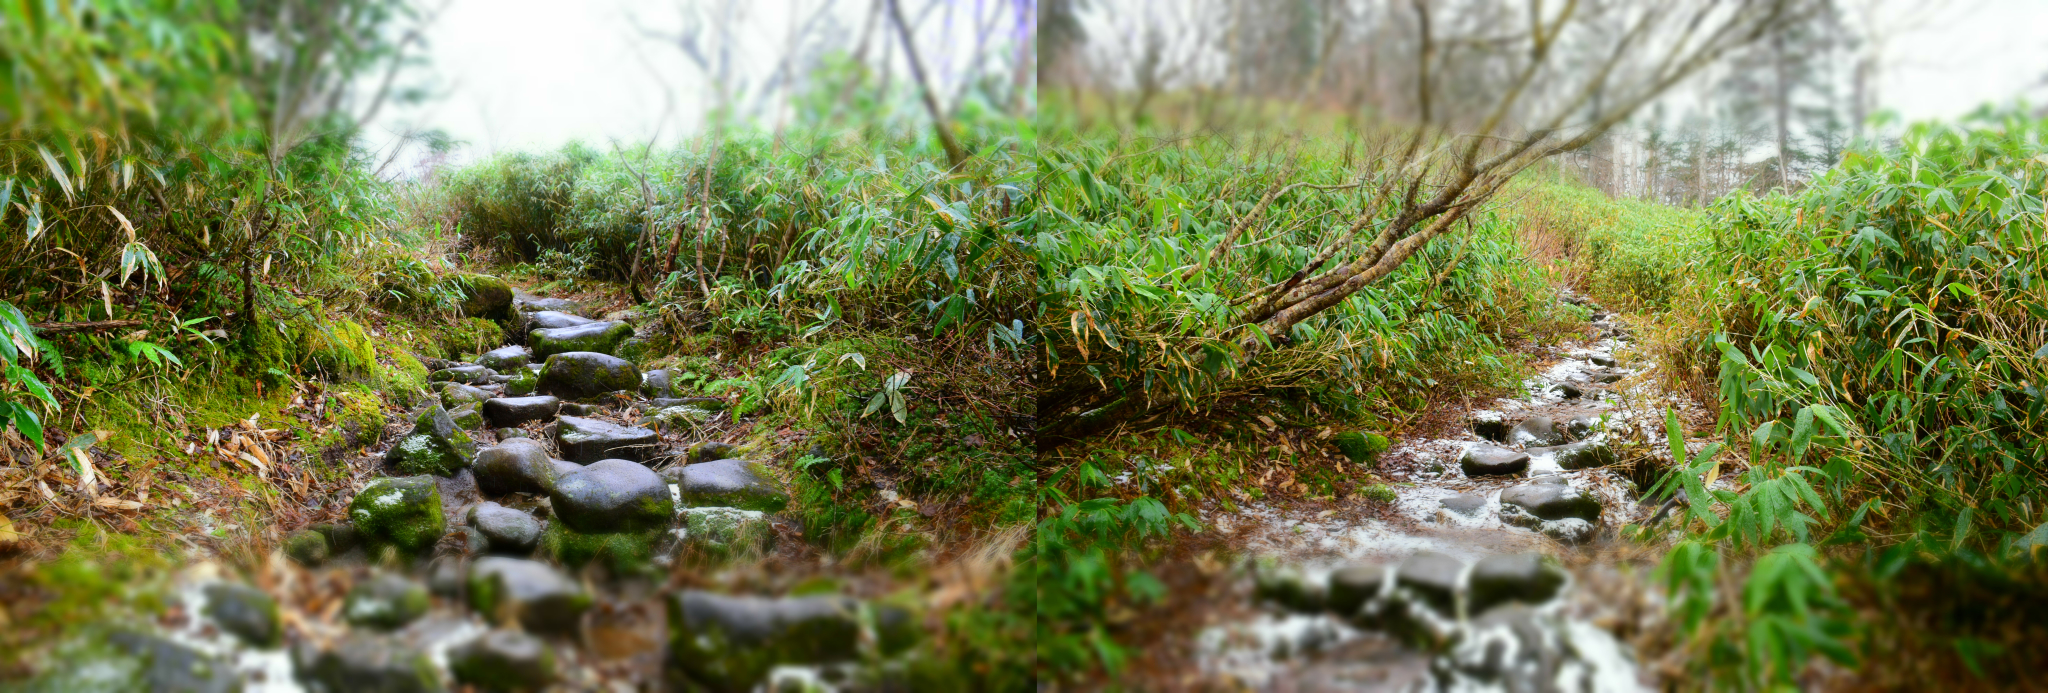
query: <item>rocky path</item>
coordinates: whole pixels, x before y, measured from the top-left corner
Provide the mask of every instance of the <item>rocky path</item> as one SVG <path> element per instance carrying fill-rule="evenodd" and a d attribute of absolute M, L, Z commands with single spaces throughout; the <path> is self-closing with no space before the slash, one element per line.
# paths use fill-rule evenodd
<path fill-rule="evenodd" d="M 1593 308 L 1598 337 L 1548 349 L 1545 366 L 1518 397 L 1487 402 L 1443 403 L 1436 419 L 1459 422 L 1455 429 L 1395 443 L 1378 458 L 1380 474 L 1392 480 L 1393 499 L 1353 496 L 1331 509 L 1299 509 L 1252 503 L 1233 512 L 1214 507 L 1204 519 L 1255 558 L 1241 605 L 1226 606 L 1197 639 L 1202 680 L 1253 690 L 1633 691 L 1647 689 L 1628 647 L 1605 626 L 1629 623 L 1643 602 L 1637 580 L 1618 575 L 1613 563 L 1628 548 L 1614 536 L 1619 526 L 1648 518 L 1655 504 L 1637 501 L 1638 485 L 1614 465 L 1620 440 L 1657 440 L 1661 418 L 1631 384 L 1640 367 L 1617 360 L 1630 339 L 1599 307 L 1568 294 L 1564 299 Z"/>
<path fill-rule="evenodd" d="M 431 363 L 434 398 L 413 411 L 410 429 L 382 454 L 379 474 L 349 501 L 346 521 L 304 529 L 287 537 L 281 559 L 255 576 L 232 576 L 211 562 L 185 571 L 163 617 L 151 627 L 123 629 L 108 637 L 104 653 L 73 653 L 84 662 L 57 688 L 163 691 L 442 691 L 595 690 L 822 691 L 887 684 L 890 661 L 920 635 L 910 610 L 826 592 L 780 597 L 670 587 L 670 566 L 681 561 L 708 571 L 763 558 L 793 524 L 778 515 L 789 499 L 773 475 L 742 448 L 705 438 L 701 428 L 726 416 L 724 400 L 680 393 L 666 370 L 642 371 L 626 357 L 635 328 L 623 321 L 587 318 L 574 303 L 519 294 L 497 307 L 524 338 L 464 363 Z"/>

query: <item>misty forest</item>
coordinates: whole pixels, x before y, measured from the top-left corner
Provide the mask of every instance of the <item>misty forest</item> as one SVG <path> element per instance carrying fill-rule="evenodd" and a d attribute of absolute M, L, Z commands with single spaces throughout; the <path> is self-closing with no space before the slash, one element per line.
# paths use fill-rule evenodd
<path fill-rule="evenodd" d="M 2048 86 L 2047 11 L 2008 0 L 511 0 L 22 0 L 0 12 L 0 691 L 297 692 L 682 691 L 1994 691 L 2048 686 L 2048 111 L 2026 100 Z"/>

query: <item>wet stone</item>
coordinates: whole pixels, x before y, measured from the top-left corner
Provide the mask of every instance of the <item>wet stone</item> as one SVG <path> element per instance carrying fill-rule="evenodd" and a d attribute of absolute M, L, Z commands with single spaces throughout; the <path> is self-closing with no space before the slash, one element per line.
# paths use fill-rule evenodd
<path fill-rule="evenodd" d="M 525 346 L 511 345 L 489 351 L 477 357 L 477 364 L 502 373 L 525 366 L 531 360 L 532 354 Z"/>
<path fill-rule="evenodd" d="M 1590 373 L 1590 378 L 1592 382 L 1600 384 L 1609 384 L 1618 382 L 1625 378 L 1625 374 L 1617 372 L 1611 372 Z"/>
<path fill-rule="evenodd" d="M 1506 520 L 1509 506 L 1540 520 L 1559 520 L 1567 518 L 1576 518 L 1592 522 L 1598 520 L 1601 510 L 1599 500 L 1566 484 L 1556 483 L 1528 483 L 1503 490 L 1500 497 Z"/>
<path fill-rule="evenodd" d="M 1567 431 L 1547 416 L 1532 416 L 1517 424 L 1508 434 L 1508 441 L 1513 444 L 1527 446 L 1545 446 L 1561 444 L 1567 441 Z"/>
<path fill-rule="evenodd" d="M 435 558 L 430 563 L 426 572 L 428 587 L 433 594 L 454 599 L 462 594 L 467 574 L 465 562 L 460 556 L 447 555 Z"/>
<path fill-rule="evenodd" d="M 413 555 L 424 553 L 446 532 L 440 489 L 433 477 L 421 475 L 401 478 L 390 477 L 375 479 L 351 501 L 349 517 L 364 542 L 374 547 L 392 546 L 402 554 Z"/>
<path fill-rule="evenodd" d="M 329 693 L 362 692 L 387 693 L 439 693 L 445 690 L 427 653 L 420 648 L 392 637 L 358 633 L 348 637 L 332 648 L 319 654 L 309 668 L 308 677 L 317 689 Z"/>
<path fill-rule="evenodd" d="M 558 459 L 551 459 L 550 462 L 553 467 L 558 478 L 582 469 L 585 465 Z"/>
<path fill-rule="evenodd" d="M 440 404 L 432 404 L 415 416 L 413 430 L 386 454 L 386 463 L 400 474 L 434 474 L 446 476 L 470 465 L 475 453 L 475 443 Z"/>
<path fill-rule="evenodd" d="M 1460 458 L 1459 463 L 1465 475 L 1470 477 L 1519 474 L 1527 470 L 1531 457 L 1526 453 L 1486 444 L 1477 444 L 1468 449 Z"/>
<path fill-rule="evenodd" d="M 483 413 L 493 427 L 516 427 L 532 421 L 545 421 L 555 417 L 562 403 L 558 398 L 550 396 L 527 396 L 486 399 L 483 403 Z"/>
<path fill-rule="evenodd" d="M 566 403 L 561 406 L 559 413 L 564 415 L 581 416 L 593 416 L 605 412 L 605 407 L 598 404 L 574 403 Z"/>
<path fill-rule="evenodd" d="M 729 443 L 714 441 L 706 441 L 691 445 L 687 452 L 687 460 L 693 463 L 712 461 L 738 457 L 740 451 L 738 447 Z"/>
<path fill-rule="evenodd" d="M 429 381 L 445 381 L 457 383 L 477 383 L 497 373 L 491 369 L 480 365 L 464 365 L 439 370 L 429 374 Z"/>
<path fill-rule="evenodd" d="M 1383 565 L 1361 565 L 1342 568 L 1330 573 L 1326 605 L 1329 610 L 1340 617 L 1350 617 L 1356 615 L 1365 603 L 1379 595 L 1386 580 L 1387 570 Z"/>
<path fill-rule="evenodd" d="M 537 329 L 556 329 L 591 324 L 597 321 L 564 311 L 551 309 L 534 311 L 528 314 L 528 332 Z"/>
<path fill-rule="evenodd" d="M 1580 518 L 1566 518 L 1561 520 L 1543 521 L 1536 530 L 1547 537 L 1566 544 L 1579 544 L 1591 540 L 1597 528 L 1591 523 Z"/>
<path fill-rule="evenodd" d="M 1467 577 L 1468 608 L 1469 614 L 1478 615 L 1499 604 L 1510 602 L 1519 602 L 1532 605 L 1543 603 L 1555 597 L 1564 584 L 1565 576 L 1561 569 L 1545 560 L 1539 553 L 1490 556 L 1475 564 Z"/>
<path fill-rule="evenodd" d="M 510 379 L 504 384 L 504 394 L 509 397 L 521 397 L 531 395 L 537 390 L 539 378 L 539 371 L 528 368 L 521 368 L 512 373 Z"/>
<path fill-rule="evenodd" d="M 1583 415 L 1572 418 L 1565 423 L 1565 429 L 1568 436 L 1573 439 L 1581 439 L 1605 429 L 1600 416 Z"/>
<path fill-rule="evenodd" d="M 1387 449 L 1390 443 L 1385 436 L 1371 432 L 1352 431 L 1338 434 L 1332 438 L 1332 444 L 1348 459 L 1355 464 L 1369 465 L 1377 461 L 1378 456 Z"/>
<path fill-rule="evenodd" d="M 451 420 L 459 427 L 466 430 L 483 428 L 484 419 L 474 402 L 449 411 L 448 414 Z"/>
<path fill-rule="evenodd" d="M 620 342 L 633 335 L 633 328 L 624 322 L 594 322 L 566 327 L 534 329 L 528 333 L 527 342 L 535 359 L 544 359 L 556 354 L 575 352 L 592 352 L 616 356 Z"/>
<path fill-rule="evenodd" d="M 493 396 L 489 390 L 460 383 L 449 383 L 441 389 L 440 400 L 444 408 L 452 410 L 461 406 L 485 401 Z"/>
<path fill-rule="evenodd" d="M 643 462 L 653 457 L 659 443 L 659 436 L 650 429 L 624 426 L 596 419 L 565 415 L 559 417 L 556 431 L 557 447 L 565 459 L 585 464 L 607 459 L 620 459 Z"/>
<path fill-rule="evenodd" d="M 1613 367 L 1617 366 L 1617 360 L 1609 354 L 1594 354 L 1587 359 L 1595 365 L 1605 367 Z"/>
<path fill-rule="evenodd" d="M 467 518 L 470 528 L 485 539 L 489 551 L 493 553 L 520 555 L 530 554 L 539 540 L 542 530 L 541 523 L 529 513 L 503 506 L 495 502 L 484 502 L 471 507 Z"/>
<path fill-rule="evenodd" d="M 1562 399 L 1576 399 L 1582 397 L 1583 391 L 1575 385 L 1568 383 L 1559 383 L 1552 386 L 1548 391 L 1554 395 Z"/>
<path fill-rule="evenodd" d="M 423 616 L 429 607 L 428 591 L 424 585 L 399 575 L 384 573 L 358 584 L 345 598 L 343 616 L 352 626 L 388 631 L 400 628 Z"/>
<path fill-rule="evenodd" d="M 679 486 L 682 501 L 688 507 L 729 507 L 777 513 L 787 505 L 788 495 L 758 464 L 738 459 L 724 459 L 715 461 L 667 468 L 660 475 Z"/>
<path fill-rule="evenodd" d="M 327 561 L 330 556 L 329 545 L 326 536 L 315 530 L 308 529 L 295 532 L 288 536 L 284 544 L 284 553 L 293 560 L 307 567 L 317 567 Z"/>
<path fill-rule="evenodd" d="M 664 398 L 653 398 L 649 400 L 640 407 L 642 411 L 678 406 L 689 406 L 710 411 L 723 411 L 729 408 L 729 404 L 723 398 L 698 396 L 696 397 Z"/>
<path fill-rule="evenodd" d="M 582 399 L 622 390 L 631 391 L 637 389 L 640 377 L 637 368 L 629 361 L 605 354 L 592 352 L 566 352 L 548 356 L 536 383 L 536 392 L 568 399 Z"/>
<path fill-rule="evenodd" d="M 458 276 L 454 283 L 461 291 L 464 297 L 461 307 L 464 315 L 475 317 L 500 317 L 506 315 L 513 303 L 514 293 L 510 285 L 501 278 L 480 274 L 464 274 Z"/>
<path fill-rule="evenodd" d="M 672 373 L 666 369 L 656 369 L 643 373 L 639 391 L 643 396 L 650 398 L 673 398 L 676 394 L 676 390 L 672 380 Z"/>
<path fill-rule="evenodd" d="M 643 465 L 629 460 L 605 459 L 588 465 L 559 479 L 550 495 L 551 506 L 559 521 L 580 532 L 590 533 L 633 532 L 667 526 L 675 515 L 674 499 L 663 479 Z"/>
<path fill-rule="evenodd" d="M 670 663 L 691 681 L 714 690 L 745 691 L 761 684 L 774 666 L 786 664 L 820 664 L 854 660 L 858 655 L 859 632 L 858 603 L 849 598 L 820 596 L 781 599 L 727 596 L 687 589 L 669 598 Z"/>
<path fill-rule="evenodd" d="M 1396 572 L 1396 585 L 1409 590 L 1443 615 L 1454 614 L 1459 578 L 1465 567 L 1463 563 L 1451 556 L 1431 551 L 1422 551 L 1411 556 L 1400 564 Z"/>
<path fill-rule="evenodd" d="M 253 646 L 266 648 L 278 645 L 282 636 L 276 600 L 266 593 L 251 586 L 231 583 L 216 583 L 203 588 L 206 601 L 204 613 L 225 631 L 233 634 Z"/>
<path fill-rule="evenodd" d="M 476 560 L 471 564 L 468 584 L 471 606 L 493 623 L 517 622 L 527 630 L 540 633 L 573 633 L 582 614 L 591 604 L 591 599 L 576 582 L 546 564 L 529 560 L 493 556 Z"/>
<path fill-rule="evenodd" d="M 481 449 L 478 453 L 474 471 L 479 489 L 484 493 L 496 496 L 512 493 L 546 493 L 552 488 L 557 478 L 550 456 L 540 442 L 529 438 L 520 437 L 501 441 L 499 444 Z"/>
<path fill-rule="evenodd" d="M 556 664 L 552 653 L 544 641 L 526 633 L 510 630 L 494 630 L 449 651 L 450 671 L 458 682 L 482 691 L 501 692 L 543 690 L 556 679 Z"/>
<path fill-rule="evenodd" d="M 323 523 L 310 528 L 325 537 L 330 558 L 340 556 L 358 547 L 361 542 L 360 536 L 352 525 L 347 523 Z"/>
<path fill-rule="evenodd" d="M 1551 455 L 1559 467 L 1566 470 L 1577 470 L 1601 467 L 1615 462 L 1617 458 L 1606 442 L 1599 440 L 1592 440 L 1556 446 L 1531 448 L 1527 452 L 1533 456 Z"/>
<path fill-rule="evenodd" d="M 1483 511 L 1487 504 L 1487 498 L 1483 495 L 1471 493 L 1465 493 L 1444 498 L 1439 501 L 1442 507 L 1452 512 L 1468 517 L 1476 517 Z"/>

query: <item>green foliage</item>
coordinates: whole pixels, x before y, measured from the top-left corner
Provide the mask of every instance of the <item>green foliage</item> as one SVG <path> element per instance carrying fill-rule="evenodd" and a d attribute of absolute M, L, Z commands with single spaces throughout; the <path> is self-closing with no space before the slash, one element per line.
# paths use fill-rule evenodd
<path fill-rule="evenodd" d="M 1041 513 L 1025 569 L 1037 584 L 1039 666 L 1046 676 L 1066 676 L 1100 668 L 1115 673 L 1129 656 L 1106 629 L 1111 611 L 1158 601 L 1166 595 L 1163 583 L 1137 566 L 1145 541 L 1163 538 L 1176 527 L 1199 531 L 1201 525 L 1191 514 L 1170 512 L 1160 500 L 1144 496 L 1128 499 L 1106 496 L 1075 500 L 1059 490 L 1062 479 L 1054 478 L 1039 498 Z M 1083 463 L 1074 470 L 1079 489 L 1107 490 L 1109 482 L 1091 463 Z"/>
<path fill-rule="evenodd" d="M 5 378 L 0 381 L 0 430 L 11 424 L 16 430 L 39 448 L 44 445 L 42 418 L 35 412 L 39 406 L 47 412 L 58 410 L 58 403 L 41 380 L 24 365 L 35 357 L 40 343 L 20 311 L 10 304 L 0 300 L 0 368 L 4 368 Z"/>

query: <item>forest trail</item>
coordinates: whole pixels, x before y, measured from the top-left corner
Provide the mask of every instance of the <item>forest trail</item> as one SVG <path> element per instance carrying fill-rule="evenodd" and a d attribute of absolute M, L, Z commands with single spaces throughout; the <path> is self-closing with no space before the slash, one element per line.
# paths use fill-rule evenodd
<path fill-rule="evenodd" d="M 111 634 L 101 669 L 147 690 L 219 692 L 537 690 L 552 684 L 571 690 L 831 691 L 854 682 L 885 684 L 884 661 L 918 641 L 921 626 L 910 609 L 853 598 L 833 583 L 754 596 L 674 586 L 668 566 L 679 561 L 710 570 L 731 564 L 774 565 L 773 560 L 813 562 L 796 523 L 779 513 L 790 499 L 774 471 L 752 457 L 722 399 L 684 391 L 666 370 L 642 371 L 619 355 L 635 330 L 622 320 L 590 315 L 574 302 L 521 293 L 496 308 L 524 337 L 465 362 L 431 363 L 434 396 L 351 466 L 375 470 L 341 521 L 299 530 L 246 581 L 215 561 L 183 568 L 154 627 Z M 79 664 L 75 676 L 92 677 L 95 667 Z M 58 689 L 91 681 L 53 680 Z"/>
<path fill-rule="evenodd" d="M 1593 337 L 1542 348 L 1537 372 L 1513 399 L 1438 402 L 1418 419 L 1438 423 L 1391 445 L 1377 459 L 1379 474 L 1391 481 L 1392 500 L 1357 493 L 1330 506 L 1252 502 L 1229 509 L 1211 503 L 1201 518 L 1253 562 L 1195 640 L 1201 678 L 1256 690 L 1633 691 L 1647 689 L 1625 638 L 1651 607 L 1617 528 L 1650 518 L 1658 504 L 1636 498 L 1647 476 L 1612 467 L 1618 447 L 1662 437 L 1662 411 L 1640 382 L 1647 368 L 1628 359 L 1629 335 L 1602 309 L 1566 292 L 1560 298 L 1594 310 Z"/>

